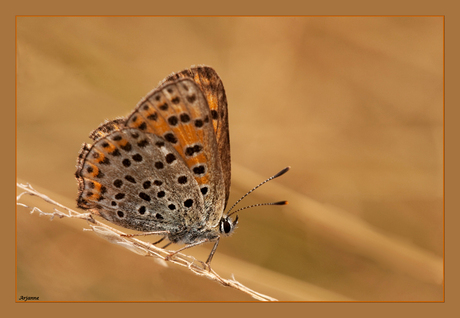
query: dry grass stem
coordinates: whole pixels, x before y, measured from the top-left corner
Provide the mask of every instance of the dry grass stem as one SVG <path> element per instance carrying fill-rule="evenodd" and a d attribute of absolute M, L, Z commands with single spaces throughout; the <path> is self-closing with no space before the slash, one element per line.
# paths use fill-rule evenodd
<path fill-rule="evenodd" d="M 47 196 L 39 192 L 28 184 L 19 184 L 18 182 L 17 186 L 26 191 L 21 193 L 17 197 L 17 205 L 30 209 L 31 213 L 37 212 L 41 215 L 48 216 L 51 220 L 55 217 L 87 220 L 91 229 L 87 229 L 106 239 L 110 242 L 121 246 L 137 254 L 145 256 L 150 256 L 161 262 L 169 262 L 186 267 L 195 274 L 208 278 L 224 286 L 233 288 L 247 294 L 260 301 L 277 301 L 277 299 L 262 294 L 248 288 L 234 279 L 225 279 L 219 276 L 212 268 L 208 268 L 204 262 L 198 260 L 191 256 L 185 255 L 181 253 L 174 254 L 173 258 L 167 258 L 173 251 L 160 248 L 150 243 L 138 239 L 131 235 L 118 230 L 98 221 L 89 213 L 79 213 L 53 200 Z M 36 196 L 53 205 L 67 212 L 63 212 L 55 208 L 53 212 L 45 212 L 36 207 L 31 207 L 19 202 L 21 197 L 25 194 Z"/>

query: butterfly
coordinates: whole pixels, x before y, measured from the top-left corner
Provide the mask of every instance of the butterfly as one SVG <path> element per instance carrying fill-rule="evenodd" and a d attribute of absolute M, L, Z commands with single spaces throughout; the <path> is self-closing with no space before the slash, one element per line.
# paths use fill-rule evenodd
<path fill-rule="evenodd" d="M 222 235 L 227 236 L 233 233 L 239 217 L 231 218 L 231 214 L 224 212 L 228 201 L 231 181 L 231 167 L 227 99 L 222 81 L 214 69 L 207 66 L 196 66 L 168 76 L 152 91 L 145 96 L 128 116 L 104 123 L 89 135 L 95 144 L 84 144 L 78 157 L 76 176 L 79 185 L 78 206 L 113 223 L 129 229 L 145 232 L 167 233 L 159 242 L 166 238 L 172 243 L 184 243 L 184 247 L 170 254 L 170 257 L 183 249 L 209 242 L 215 243 L 205 264 L 209 266 Z M 268 180 L 284 174 L 287 168 Z M 270 204 L 287 204 L 286 200 Z"/>

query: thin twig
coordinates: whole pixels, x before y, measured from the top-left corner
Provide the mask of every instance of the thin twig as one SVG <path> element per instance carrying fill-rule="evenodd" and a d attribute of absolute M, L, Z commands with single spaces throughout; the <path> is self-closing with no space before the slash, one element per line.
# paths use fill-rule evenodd
<path fill-rule="evenodd" d="M 48 216 L 51 220 L 55 217 L 87 220 L 91 229 L 85 229 L 94 232 L 98 235 L 133 252 L 145 256 L 151 256 L 158 260 L 165 262 L 170 262 L 187 268 L 197 275 L 203 276 L 215 281 L 224 286 L 231 287 L 241 291 L 260 301 L 277 301 L 276 299 L 257 292 L 246 287 L 234 279 L 225 279 L 219 276 L 212 268 L 208 268 L 204 262 L 198 260 L 191 256 L 180 253 L 175 254 L 171 259 L 166 257 L 173 252 L 155 246 L 148 242 L 145 242 L 107 225 L 99 221 L 92 217 L 91 213 L 80 213 L 62 205 L 36 190 L 28 184 L 19 184 L 18 182 L 17 186 L 25 191 L 17 196 L 17 205 L 25 207 L 29 209 L 31 213 L 37 212 L 41 215 Z M 19 202 L 24 194 L 36 196 L 51 204 L 56 206 L 66 211 L 67 213 L 60 211 L 55 208 L 53 212 L 45 212 L 36 207 L 31 207 Z"/>

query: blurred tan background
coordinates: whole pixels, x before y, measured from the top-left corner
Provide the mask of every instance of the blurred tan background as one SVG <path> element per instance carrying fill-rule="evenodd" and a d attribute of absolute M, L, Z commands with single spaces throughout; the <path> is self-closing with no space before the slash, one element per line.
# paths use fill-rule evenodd
<path fill-rule="evenodd" d="M 255 18 L 228 17 L 204 18 L 46 18 L 20 17 L 17 21 L 17 181 L 26 182 L 72 208 L 76 206 L 77 185 L 74 177 L 76 158 L 83 142 L 89 142 L 88 134 L 105 120 L 128 114 L 141 98 L 169 74 L 197 64 L 211 65 L 219 73 L 225 86 L 229 105 L 233 184 L 229 205 L 255 185 L 289 164 L 292 168 L 289 173 L 256 191 L 242 205 L 268 201 L 289 200 L 289 206 L 257 208 L 241 212 L 239 226 L 233 237 L 222 239 L 212 267 L 226 278 L 234 274 L 236 279 L 251 288 L 281 300 L 439 301 L 443 299 L 443 186 L 443 117 L 443 39 L 442 18 L 359 18 L 355 17 Z M 168 268 L 109 243 L 81 228 L 89 228 L 84 221 L 47 219 L 18 206 L 17 223 L 17 296 L 39 296 L 41 300 L 77 301 L 108 300 L 253 300 L 246 295 L 201 278 L 173 265 Z M 189 254 L 205 260 L 212 244 L 188 250 Z M 22 202 L 50 210 L 40 200 L 24 197 Z"/>

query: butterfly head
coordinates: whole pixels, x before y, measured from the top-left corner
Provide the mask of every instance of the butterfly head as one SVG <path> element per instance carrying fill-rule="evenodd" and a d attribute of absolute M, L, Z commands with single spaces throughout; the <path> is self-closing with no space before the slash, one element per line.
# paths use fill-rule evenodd
<path fill-rule="evenodd" d="M 238 217 L 237 215 L 233 221 L 230 217 L 231 216 L 225 215 L 227 216 L 222 217 L 220 221 L 219 227 L 220 233 L 225 235 L 228 236 L 232 234 L 237 225 L 238 221 Z"/>

